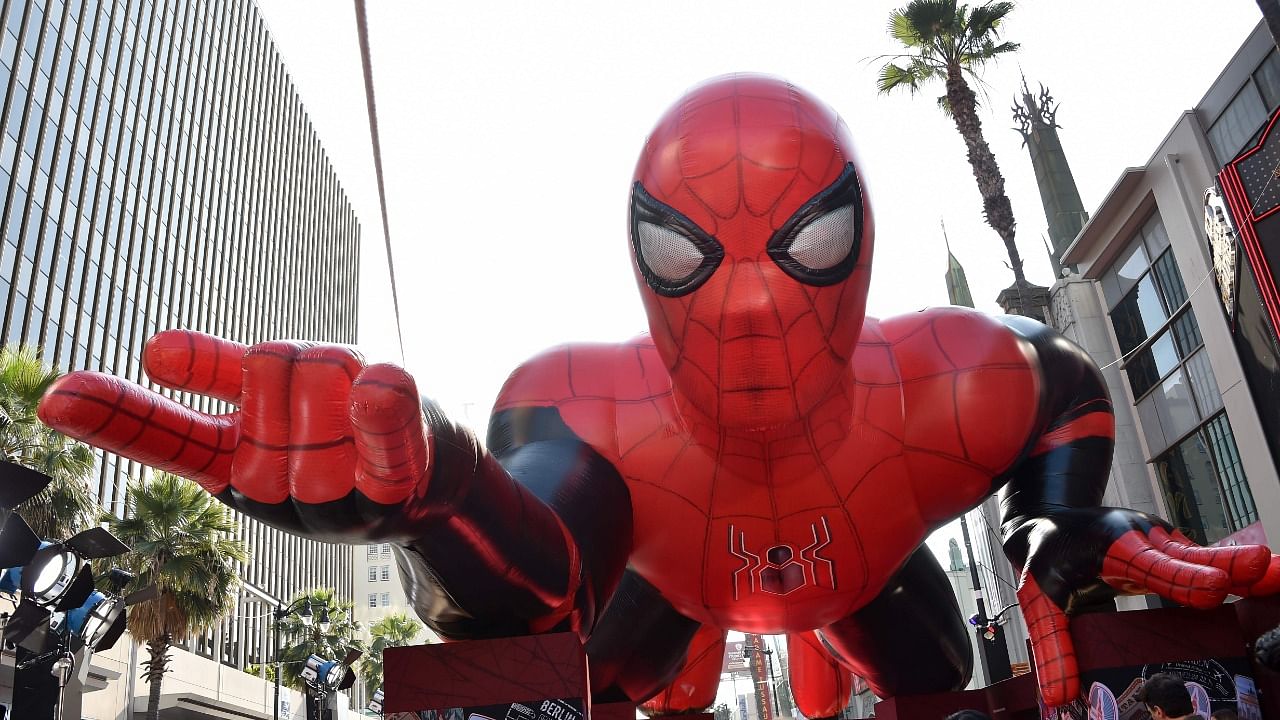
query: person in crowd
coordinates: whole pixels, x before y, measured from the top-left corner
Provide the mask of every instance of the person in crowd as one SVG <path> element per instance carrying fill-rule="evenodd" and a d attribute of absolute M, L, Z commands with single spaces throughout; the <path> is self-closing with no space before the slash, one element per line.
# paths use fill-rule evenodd
<path fill-rule="evenodd" d="M 1182 679 L 1169 673 L 1157 673 L 1148 678 L 1139 692 L 1137 698 L 1140 702 L 1144 703 L 1153 720 L 1203 720 L 1200 715 L 1195 714 L 1190 693 Z"/>

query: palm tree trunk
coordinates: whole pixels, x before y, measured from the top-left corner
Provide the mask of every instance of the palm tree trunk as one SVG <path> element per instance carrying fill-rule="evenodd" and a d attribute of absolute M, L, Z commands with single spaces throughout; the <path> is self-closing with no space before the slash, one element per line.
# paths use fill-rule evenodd
<path fill-rule="evenodd" d="M 960 67 L 949 70 L 946 81 L 947 97 L 955 124 L 967 147 L 967 157 L 970 164 L 982 198 L 985 217 L 988 223 L 998 234 L 1004 242 L 1017 285 L 1021 288 L 1026 285 L 1022 260 L 1015 243 L 1015 231 L 1016 223 L 1000 169 L 984 137 L 980 120 L 976 111 L 976 97 L 964 78 Z"/>
<path fill-rule="evenodd" d="M 169 649 L 171 645 L 171 637 L 168 633 L 164 633 L 149 641 L 147 645 L 150 657 L 147 663 L 147 681 L 150 685 L 148 703 L 146 714 L 146 720 L 159 720 L 159 707 L 161 696 L 162 681 L 169 661 Z"/>

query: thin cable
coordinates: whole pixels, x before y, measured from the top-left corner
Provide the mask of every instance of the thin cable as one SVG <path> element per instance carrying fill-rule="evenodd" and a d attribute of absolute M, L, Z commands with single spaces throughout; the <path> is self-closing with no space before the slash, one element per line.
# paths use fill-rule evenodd
<path fill-rule="evenodd" d="M 392 294 L 397 336 L 399 344 L 401 363 L 405 364 L 405 351 L 401 326 L 397 287 L 390 236 L 386 196 L 372 73 L 368 34 L 365 1 L 355 0 L 357 27 L 366 97 L 369 125 L 384 237 Z"/>

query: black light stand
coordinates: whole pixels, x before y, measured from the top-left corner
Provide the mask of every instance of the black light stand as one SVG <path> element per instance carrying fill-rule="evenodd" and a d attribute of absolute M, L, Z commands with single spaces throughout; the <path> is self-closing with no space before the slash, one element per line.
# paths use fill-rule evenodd
<path fill-rule="evenodd" d="M 980 658 L 988 686 L 1012 677 L 1012 669 L 1007 646 L 999 618 L 1008 608 L 1004 608 L 994 617 L 987 617 L 977 566 L 974 558 L 967 521 L 964 515 L 960 515 L 963 540 L 967 553 L 977 612 L 970 620 L 977 634 Z"/>
<path fill-rule="evenodd" d="M 274 696 L 274 707 L 273 714 L 274 720 L 280 720 L 280 700 L 282 677 L 282 667 L 280 637 L 280 622 L 301 605 L 299 616 L 304 626 L 309 628 L 312 623 L 314 606 L 310 598 L 304 596 L 285 606 L 278 606 L 273 612 L 273 653 L 275 669 Z M 328 630 L 330 607 L 326 604 L 320 604 L 319 626 L 323 632 Z M 312 717 L 308 693 L 307 709 L 308 718 Z"/>

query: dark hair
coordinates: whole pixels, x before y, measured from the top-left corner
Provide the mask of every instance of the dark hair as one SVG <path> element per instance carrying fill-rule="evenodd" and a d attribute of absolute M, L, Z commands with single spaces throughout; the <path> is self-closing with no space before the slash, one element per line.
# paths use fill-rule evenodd
<path fill-rule="evenodd" d="M 1158 707 L 1163 710 L 1166 715 L 1176 718 L 1191 714 L 1193 707 L 1190 694 L 1181 678 L 1168 673 L 1157 673 L 1148 678 L 1136 698 L 1147 705 Z"/>
<path fill-rule="evenodd" d="M 965 709 L 947 716 L 944 720 L 991 720 L 990 716 L 986 713 L 975 709 Z"/>
<path fill-rule="evenodd" d="M 1236 710 L 1231 708 L 1224 708 L 1212 713 L 1211 718 L 1213 720 L 1238 720 L 1238 714 Z"/>

